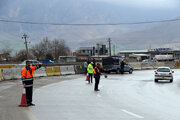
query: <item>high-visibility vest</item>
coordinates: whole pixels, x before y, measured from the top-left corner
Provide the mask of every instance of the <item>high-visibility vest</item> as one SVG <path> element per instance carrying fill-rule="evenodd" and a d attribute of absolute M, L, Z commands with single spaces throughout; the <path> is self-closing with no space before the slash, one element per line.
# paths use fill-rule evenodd
<path fill-rule="evenodd" d="M 98 67 L 96 67 L 94 68 L 94 72 L 96 75 L 96 69 L 99 74 L 100 71 Z"/>
<path fill-rule="evenodd" d="M 37 70 L 36 69 L 36 67 L 34 66 L 29 67 L 31 68 L 31 70 L 27 70 L 26 67 L 23 68 L 21 72 L 22 80 L 22 81 L 24 85 L 25 83 L 26 87 L 31 87 L 33 84 L 33 71 Z"/>
<path fill-rule="evenodd" d="M 94 71 L 94 78 L 100 78 L 100 72 L 99 68 L 95 66 Z"/>
<path fill-rule="evenodd" d="M 87 69 L 88 73 L 93 73 L 94 72 L 93 65 L 91 64 L 89 64 Z"/>

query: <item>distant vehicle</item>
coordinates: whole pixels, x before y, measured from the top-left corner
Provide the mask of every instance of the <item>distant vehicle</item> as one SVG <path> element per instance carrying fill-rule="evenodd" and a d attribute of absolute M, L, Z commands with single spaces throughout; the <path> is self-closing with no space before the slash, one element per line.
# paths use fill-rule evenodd
<path fill-rule="evenodd" d="M 146 63 L 158 62 L 156 60 L 146 59 L 141 62 Z"/>
<path fill-rule="evenodd" d="M 54 63 L 54 61 L 50 60 L 43 60 L 40 62 L 45 63 Z"/>
<path fill-rule="evenodd" d="M 161 61 L 170 61 L 174 60 L 173 55 L 155 55 L 154 60 Z"/>
<path fill-rule="evenodd" d="M 168 67 L 158 67 L 156 71 L 155 72 L 155 76 L 154 81 L 157 82 L 159 81 L 157 80 L 170 80 L 170 82 L 173 82 L 173 75 L 174 71 L 173 71 Z"/>
<path fill-rule="evenodd" d="M 33 65 L 37 65 L 42 64 L 42 63 L 36 60 L 31 60 L 27 60 L 30 61 L 30 64 Z M 20 64 L 18 65 L 26 65 L 26 61 L 28 61 L 26 60 L 24 61 Z"/>
<path fill-rule="evenodd" d="M 120 73 L 121 71 L 120 64 L 121 66 L 121 60 L 118 58 L 114 58 L 108 57 L 110 58 L 104 58 L 102 61 L 103 71 L 108 73 L 113 72 Z M 128 65 L 124 65 L 124 72 L 129 72 L 131 74 L 133 72 L 134 68 L 132 66 Z"/>

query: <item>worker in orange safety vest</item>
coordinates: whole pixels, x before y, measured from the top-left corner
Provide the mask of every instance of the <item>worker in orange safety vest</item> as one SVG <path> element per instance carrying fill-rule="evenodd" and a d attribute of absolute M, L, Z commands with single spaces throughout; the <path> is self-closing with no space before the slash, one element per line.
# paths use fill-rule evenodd
<path fill-rule="evenodd" d="M 98 62 L 94 69 L 94 73 L 95 83 L 94 91 L 100 91 L 98 88 L 99 83 L 100 79 L 101 72 L 100 71 L 100 64 Z"/>
<path fill-rule="evenodd" d="M 22 82 L 26 89 L 26 95 L 27 105 L 30 106 L 34 106 L 36 105 L 32 103 L 33 88 L 33 71 L 35 71 L 35 70 L 40 68 L 41 67 L 41 63 L 40 65 L 32 66 L 30 66 L 30 61 L 27 60 L 26 62 L 26 66 L 22 69 L 21 73 L 22 77 Z"/>

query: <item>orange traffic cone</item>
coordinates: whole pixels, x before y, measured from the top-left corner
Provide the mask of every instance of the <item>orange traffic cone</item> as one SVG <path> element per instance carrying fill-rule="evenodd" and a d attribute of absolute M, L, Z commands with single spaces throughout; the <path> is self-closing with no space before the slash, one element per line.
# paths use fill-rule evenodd
<path fill-rule="evenodd" d="M 21 101 L 21 105 L 20 103 L 19 107 L 27 107 L 28 105 L 27 106 L 26 95 L 25 87 L 24 85 L 23 90 Z"/>
<path fill-rule="evenodd" d="M 87 72 L 86 81 L 89 81 L 89 76 Z"/>

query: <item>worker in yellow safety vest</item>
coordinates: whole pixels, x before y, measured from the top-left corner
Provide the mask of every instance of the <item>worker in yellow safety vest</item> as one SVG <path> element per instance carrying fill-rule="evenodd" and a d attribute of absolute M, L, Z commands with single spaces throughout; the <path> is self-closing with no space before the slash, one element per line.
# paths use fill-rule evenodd
<path fill-rule="evenodd" d="M 89 82 L 93 83 L 93 76 L 92 78 L 94 70 L 93 68 L 93 64 L 92 66 L 93 62 L 91 62 L 88 66 L 87 70 L 89 75 L 89 81 L 87 82 L 91 83 Z"/>

